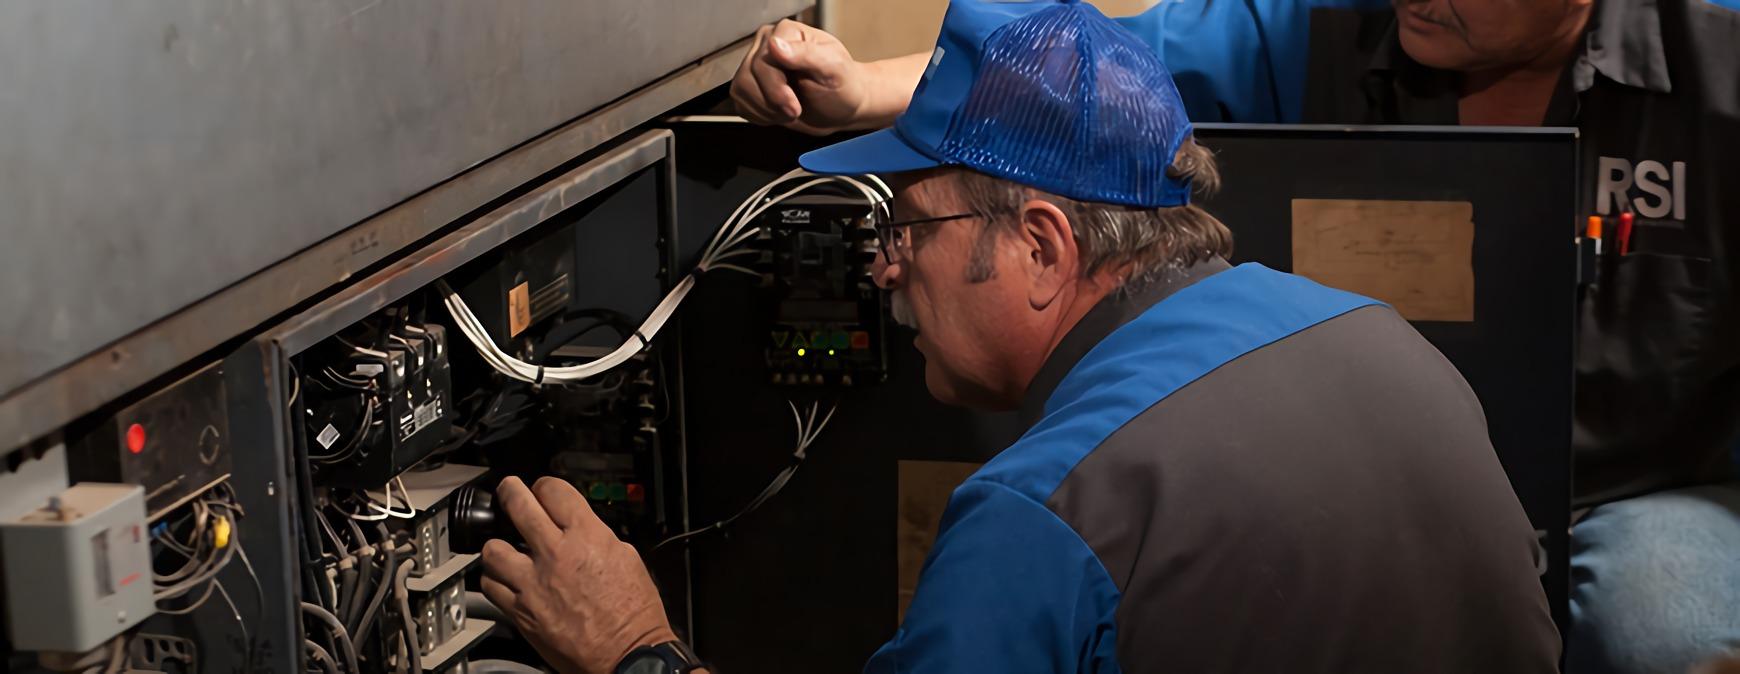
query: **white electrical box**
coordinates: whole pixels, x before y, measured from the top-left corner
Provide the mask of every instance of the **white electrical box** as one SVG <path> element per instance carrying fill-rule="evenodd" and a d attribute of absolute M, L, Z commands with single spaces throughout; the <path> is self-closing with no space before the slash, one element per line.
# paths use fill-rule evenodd
<path fill-rule="evenodd" d="M 78 652 L 91 650 L 155 613 L 144 492 L 138 485 L 82 483 L 70 487 L 36 509 L 0 523 L 0 555 L 4 561 L 5 595 L 11 643 L 16 650 Z"/>

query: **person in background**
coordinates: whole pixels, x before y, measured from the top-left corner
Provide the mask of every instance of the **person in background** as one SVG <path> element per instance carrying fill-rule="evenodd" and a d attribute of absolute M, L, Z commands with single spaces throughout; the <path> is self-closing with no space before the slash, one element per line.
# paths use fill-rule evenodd
<path fill-rule="evenodd" d="M 1318 2 L 1309 0 L 1176 0 L 1122 21 L 1164 57 L 1194 121 L 1535 126 L 1575 126 L 1581 130 L 1584 214 L 1607 218 L 1603 282 L 1582 299 L 1577 350 L 1571 615 L 1565 667 L 1572 674 L 1678 672 L 1740 646 L 1740 389 L 1740 191 L 1740 151 L 1740 2 L 1733 0 L 1425 0 Z M 747 119 L 817 133 L 886 127 L 905 107 L 931 53 L 860 64 L 828 33 L 790 21 L 763 28 L 732 84 L 732 96 Z M 1622 216 L 1635 221 L 1622 256 L 1616 239 Z"/>
<path fill-rule="evenodd" d="M 822 174 L 889 174 L 894 186 L 894 221 L 880 223 L 876 283 L 890 291 L 895 319 L 915 329 L 930 393 L 945 404 L 1018 412 L 1030 429 L 953 492 L 903 624 L 865 668 L 871 672 L 1556 672 L 1560 642 L 1536 574 L 1534 534 L 1489 442 L 1479 402 L 1449 362 L 1387 305 L 1252 264 L 1230 266 L 1231 234 L 1190 196 L 1219 182 L 1212 155 L 1197 144 L 1168 70 L 1136 36 L 1080 2 L 956 0 L 949 8 L 932 65 L 895 127 L 802 156 L 803 167 Z M 613 538 L 570 484 L 546 477 L 531 489 L 509 477 L 497 493 L 530 547 L 527 555 L 498 540 L 485 546 L 483 589 L 558 670 L 604 672 L 674 638 L 635 551 Z"/>

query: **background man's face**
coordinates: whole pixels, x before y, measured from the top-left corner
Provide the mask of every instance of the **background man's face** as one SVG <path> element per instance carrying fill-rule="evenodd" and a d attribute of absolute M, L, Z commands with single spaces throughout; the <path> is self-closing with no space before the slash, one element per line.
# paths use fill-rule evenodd
<path fill-rule="evenodd" d="M 1555 42 L 1574 4 L 1568 0 L 1394 0 L 1401 44 L 1411 58 L 1427 67 L 1463 72 L 1512 67 L 1526 63 L 1538 57 Z"/>

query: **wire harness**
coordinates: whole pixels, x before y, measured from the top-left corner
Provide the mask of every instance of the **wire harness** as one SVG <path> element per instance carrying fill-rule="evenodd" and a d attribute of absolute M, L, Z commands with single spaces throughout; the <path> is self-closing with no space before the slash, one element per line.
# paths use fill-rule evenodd
<path fill-rule="evenodd" d="M 714 270 L 733 271 L 759 277 L 761 273 L 732 260 L 760 253 L 744 245 L 760 233 L 760 228 L 749 225 L 765 211 L 799 193 L 825 185 L 842 185 L 859 194 L 876 215 L 887 216 L 892 190 L 877 177 L 822 176 L 795 169 L 764 185 L 738 206 L 711 239 L 695 269 L 676 284 L 632 335 L 613 351 L 595 360 L 573 366 L 549 367 L 525 362 L 503 351 L 456 291 L 444 281 L 436 282 L 444 303 L 461 331 L 490 367 L 510 378 L 535 385 L 573 383 L 594 377 L 624 364 L 649 345 L 693 288 L 701 275 Z M 799 184 L 770 197 L 770 193 L 794 182 Z"/>
<path fill-rule="evenodd" d="M 729 517 L 704 527 L 672 536 L 655 545 L 651 551 L 655 552 L 669 544 L 689 539 L 707 533 L 724 529 L 762 506 L 781 491 L 792 478 L 807 455 L 807 450 L 832 418 L 839 406 L 833 404 L 817 424 L 818 403 L 812 403 L 807 415 L 800 413 L 796 404 L 788 401 L 797 427 L 797 445 L 788 466 L 781 470 L 760 493 L 736 513 Z"/>

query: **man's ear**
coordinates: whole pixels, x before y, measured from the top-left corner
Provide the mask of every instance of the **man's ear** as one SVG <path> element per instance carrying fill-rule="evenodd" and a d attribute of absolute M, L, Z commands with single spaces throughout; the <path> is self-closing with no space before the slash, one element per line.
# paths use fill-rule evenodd
<path fill-rule="evenodd" d="M 1070 283 L 1078 278 L 1080 267 L 1079 251 L 1073 233 L 1072 224 L 1062 210 L 1050 202 L 1034 199 L 1024 203 L 1021 208 L 1019 241 L 1024 247 L 1022 265 L 1030 280 L 1030 303 L 1033 308 L 1040 309 L 1050 306 Z"/>

